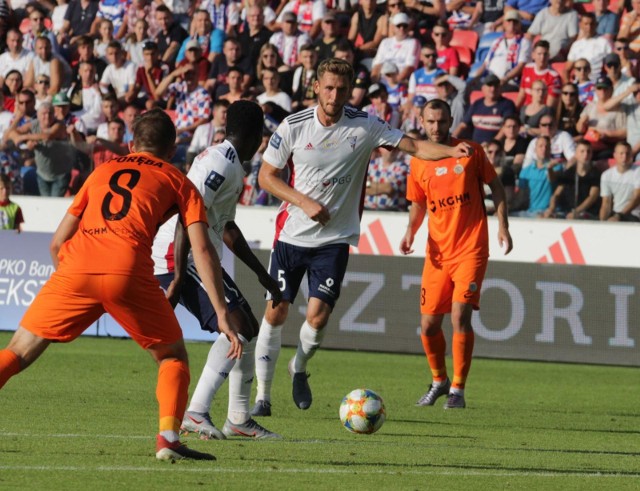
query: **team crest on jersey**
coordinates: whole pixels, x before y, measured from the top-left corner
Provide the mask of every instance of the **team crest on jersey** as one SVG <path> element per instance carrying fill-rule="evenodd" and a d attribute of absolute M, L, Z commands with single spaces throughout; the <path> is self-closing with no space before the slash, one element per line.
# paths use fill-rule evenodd
<path fill-rule="evenodd" d="M 349 137 L 347 140 L 352 150 L 354 150 L 356 145 L 357 140 L 357 136 L 353 136 L 355 137 Z"/>
<path fill-rule="evenodd" d="M 214 191 L 217 191 L 225 180 L 225 177 L 215 171 L 211 171 L 211 172 L 205 181 L 205 185 Z"/>
<path fill-rule="evenodd" d="M 276 131 L 272 136 L 270 140 L 270 145 L 276 149 L 279 149 L 280 146 L 282 141 L 282 138 Z"/>
<path fill-rule="evenodd" d="M 464 168 L 461 164 L 457 164 L 453 169 L 454 173 L 458 175 L 464 172 Z"/>
<path fill-rule="evenodd" d="M 435 170 L 436 176 L 441 176 L 447 174 L 447 168 L 445 167 L 436 167 Z"/>

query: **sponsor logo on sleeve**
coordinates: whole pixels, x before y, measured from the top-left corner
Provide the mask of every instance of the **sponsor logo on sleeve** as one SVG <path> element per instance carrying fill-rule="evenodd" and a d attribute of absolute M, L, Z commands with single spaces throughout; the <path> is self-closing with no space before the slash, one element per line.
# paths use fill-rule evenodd
<path fill-rule="evenodd" d="M 276 131 L 272 136 L 270 140 L 270 145 L 276 149 L 279 149 L 280 146 L 282 141 L 282 138 Z"/>
<path fill-rule="evenodd" d="M 221 175 L 215 171 L 211 171 L 211 172 L 205 181 L 205 185 L 214 191 L 217 191 L 225 180 L 225 177 Z"/>

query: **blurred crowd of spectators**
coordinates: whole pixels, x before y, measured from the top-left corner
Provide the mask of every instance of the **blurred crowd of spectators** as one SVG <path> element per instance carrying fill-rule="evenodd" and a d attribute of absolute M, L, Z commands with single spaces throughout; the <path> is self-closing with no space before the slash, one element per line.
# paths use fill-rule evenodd
<path fill-rule="evenodd" d="M 112 157 L 128 153 L 132 122 L 140 112 L 159 105 L 173 117 L 178 132 L 176 164 L 186 171 L 195 154 L 223 139 L 228 105 L 239 99 L 253 99 L 265 110 L 264 145 L 283 117 L 315 104 L 314 84 L 318 62 L 332 56 L 351 61 L 356 73 L 350 103 L 417 138 L 424 136 L 419 117 L 421 108 L 432 98 L 446 99 L 452 109 L 452 136 L 481 142 L 506 187 L 513 214 L 524 216 L 636 221 L 640 220 L 640 171 L 633 165 L 640 153 L 640 0 L 580 3 L 570 0 L 131 0 L 37 0 L 0 0 L 0 172 L 10 176 L 14 193 L 50 196 L 72 195 L 90 171 Z M 379 210 L 406 210 L 405 185 L 410 160 L 399 151 L 378 150 L 372 155 L 364 207 Z M 248 171 L 242 204 L 272 205 L 274 201 L 257 187 L 260 151 Z"/>

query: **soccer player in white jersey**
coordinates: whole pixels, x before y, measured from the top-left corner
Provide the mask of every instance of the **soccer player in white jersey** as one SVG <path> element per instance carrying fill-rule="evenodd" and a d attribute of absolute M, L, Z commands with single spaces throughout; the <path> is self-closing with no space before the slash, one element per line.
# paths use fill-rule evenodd
<path fill-rule="evenodd" d="M 225 294 L 229 314 L 240 328 L 237 334 L 243 345 L 243 355 L 239 360 L 228 357 L 231 345 L 226 335 L 219 335 L 212 347 L 182 423 L 181 431 L 198 433 L 203 439 L 224 439 L 228 436 L 239 436 L 260 439 L 281 437 L 256 423 L 249 415 L 251 388 L 255 367 L 254 351 L 259 325 L 243 295 L 230 277 L 223 271 Z M 209 227 L 209 235 L 220 258 L 223 243 L 257 275 L 260 282 L 274 296 L 276 304 L 281 297 L 277 282 L 272 278 L 250 249 L 242 233 L 234 221 L 238 199 L 243 189 L 244 163 L 252 158 L 262 141 L 263 113 L 259 105 L 248 101 L 239 101 L 230 105 L 227 116 L 227 138 L 223 143 L 208 148 L 196 157 L 187 176 L 195 185 L 204 199 Z M 189 248 L 181 225 L 174 218 L 161 227 L 155 239 L 152 254 L 154 259 L 156 276 L 174 305 L 178 301 L 198 319 L 203 330 L 217 332 L 217 317 L 203 287 L 192 258 L 187 258 Z M 213 398 L 228 376 L 229 380 L 229 398 L 228 417 L 221 431 L 212 423 L 209 412 Z"/>
<path fill-rule="evenodd" d="M 302 325 L 296 354 L 289 363 L 289 371 L 293 381 L 293 399 L 299 409 L 308 409 L 313 401 L 307 378 L 307 363 L 321 344 L 331 312 L 338 298 L 348 259 L 350 245 L 357 246 L 360 232 L 360 219 L 367 168 L 372 150 L 379 146 L 394 147 L 425 160 L 467 156 L 471 149 L 466 144 L 450 147 L 410 138 L 380 119 L 345 105 L 349 99 L 354 72 L 349 62 L 333 58 L 325 60 L 319 65 L 314 89 L 318 99 L 318 105 L 295 114 L 285 119 L 272 136 L 264 155 L 259 177 L 261 187 L 283 201 L 278 214 L 275 245 L 271 255 L 269 272 L 279 283 L 283 296 L 278 305 L 268 297 L 255 351 L 256 357 L 257 396 L 252 416 L 269 416 L 271 412 L 271 385 L 281 345 L 281 331 L 305 273 L 309 283 L 309 296 L 305 321 Z M 287 183 L 279 178 L 284 166 L 290 166 L 292 179 Z"/>

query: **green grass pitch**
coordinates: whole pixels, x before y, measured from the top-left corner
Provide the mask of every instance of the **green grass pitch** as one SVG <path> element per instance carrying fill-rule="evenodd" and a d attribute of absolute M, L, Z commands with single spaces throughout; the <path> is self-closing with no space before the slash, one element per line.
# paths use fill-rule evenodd
<path fill-rule="evenodd" d="M 426 362 L 422 356 L 320 350 L 309 365 L 314 402 L 308 412 L 297 409 L 292 402 L 286 364 L 294 350 L 283 349 L 274 381 L 273 417 L 259 419 L 268 428 L 285 436 L 283 441 L 202 441 L 191 435 L 185 439 L 192 448 L 210 451 L 219 459 L 215 462 L 157 462 L 154 457 L 154 437 L 157 430 L 156 371 L 152 360 L 130 340 L 82 338 L 68 345 L 53 345 L 34 366 L 10 380 L 0 393 L 0 489 L 66 490 L 255 489 L 265 490 L 346 489 L 467 489 L 640 490 L 640 418 L 637 368 L 629 368 L 474 359 L 466 393 L 467 410 L 444 411 L 442 398 L 435 407 L 423 408 L 413 406 L 428 386 Z M 385 399 L 388 420 L 375 435 L 353 435 L 341 427 L 337 412 L 342 397 L 353 388 L 369 387 Z M 189 343 L 193 388 L 209 350 L 207 343 Z M 214 402 L 212 417 L 219 427 L 225 421 L 228 391 L 226 384 Z M 8 342 L 10 333 L 0 333 L 0 347 Z"/>

